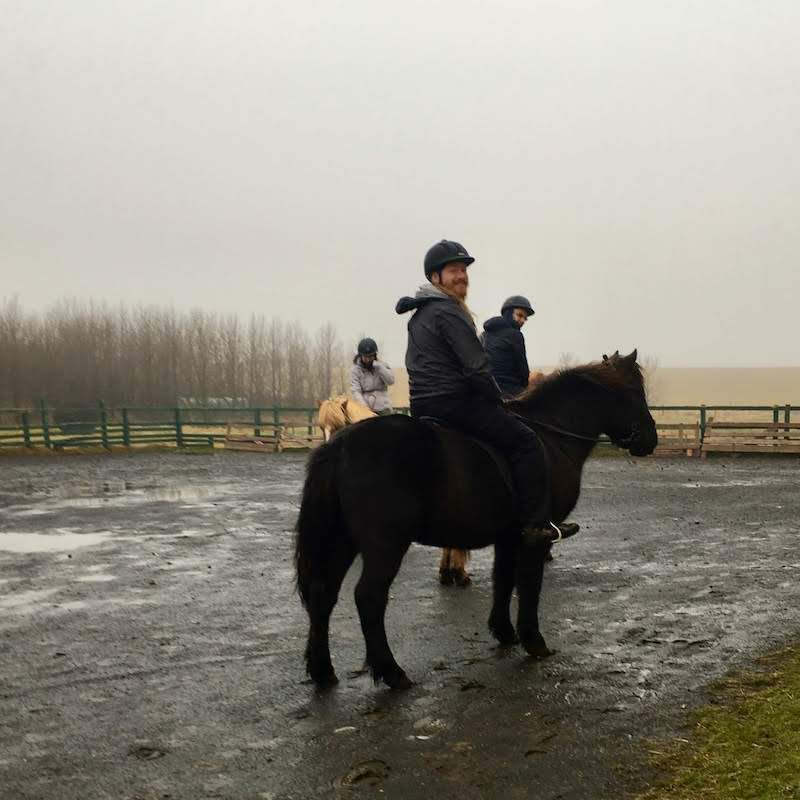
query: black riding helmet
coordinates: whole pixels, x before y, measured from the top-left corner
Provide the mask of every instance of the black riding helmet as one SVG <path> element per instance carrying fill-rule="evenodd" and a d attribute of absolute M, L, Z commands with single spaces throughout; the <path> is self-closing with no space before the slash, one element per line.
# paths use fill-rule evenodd
<path fill-rule="evenodd" d="M 501 314 L 505 314 L 506 311 L 512 310 L 515 308 L 520 308 L 526 311 L 529 316 L 533 315 L 535 313 L 529 301 L 526 297 L 519 295 L 515 296 L 511 296 L 505 300 L 501 308 Z"/>
<path fill-rule="evenodd" d="M 444 268 L 447 264 L 455 262 L 462 262 L 467 265 L 472 264 L 475 260 L 460 243 L 444 239 L 435 244 L 427 251 L 424 262 L 424 270 L 426 278 L 429 280 L 433 272 L 437 272 Z"/>
<path fill-rule="evenodd" d="M 360 341 L 357 346 L 357 352 L 359 356 L 377 355 L 378 349 L 376 342 L 371 338 L 366 337 Z"/>

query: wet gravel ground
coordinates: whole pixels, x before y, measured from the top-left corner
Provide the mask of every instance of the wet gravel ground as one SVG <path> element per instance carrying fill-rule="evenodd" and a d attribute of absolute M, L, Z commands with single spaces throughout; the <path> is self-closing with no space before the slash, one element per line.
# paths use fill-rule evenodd
<path fill-rule="evenodd" d="M 63 800 L 98 798 L 288 798 L 380 796 L 398 798 L 616 798 L 632 779 L 643 780 L 648 736 L 680 736 L 687 708 L 701 702 L 707 682 L 800 630 L 800 553 L 797 480 L 800 461 L 775 459 L 655 460 L 595 459 L 587 465 L 583 495 L 574 517 L 585 530 L 561 546 L 547 571 L 542 608 L 543 633 L 557 655 L 539 662 L 495 648 L 485 628 L 490 599 L 491 550 L 474 554 L 470 589 L 441 588 L 436 581 L 437 551 L 413 547 L 394 586 L 388 617 L 389 635 L 399 661 L 418 685 L 396 695 L 353 673 L 363 660 L 363 644 L 351 595 L 357 563 L 346 582 L 332 625 L 332 653 L 342 683 L 325 696 L 304 682 L 302 657 L 307 620 L 293 591 L 291 546 L 305 456 L 245 454 L 2 459 L 0 463 L 0 798 Z"/>

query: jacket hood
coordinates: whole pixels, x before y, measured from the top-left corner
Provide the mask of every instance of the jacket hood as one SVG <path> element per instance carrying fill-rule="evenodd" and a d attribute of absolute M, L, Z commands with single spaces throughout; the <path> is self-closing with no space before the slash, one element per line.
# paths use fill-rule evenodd
<path fill-rule="evenodd" d="M 396 313 L 402 314 L 415 309 L 431 301 L 452 300 L 446 293 L 433 284 L 428 283 L 420 286 L 415 294 L 414 298 L 406 296 L 399 299 L 395 307 Z"/>
<path fill-rule="evenodd" d="M 493 333 L 503 330 L 510 329 L 514 329 L 518 328 L 515 324 L 504 316 L 497 316 L 491 318 L 484 323 L 483 327 L 486 332 Z"/>

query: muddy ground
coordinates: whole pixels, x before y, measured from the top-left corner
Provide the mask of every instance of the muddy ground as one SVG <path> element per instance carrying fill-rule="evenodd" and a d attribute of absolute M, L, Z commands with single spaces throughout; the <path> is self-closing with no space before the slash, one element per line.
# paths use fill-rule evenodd
<path fill-rule="evenodd" d="M 597 459 L 589 462 L 576 519 L 585 527 L 580 536 L 562 544 L 547 572 L 542 607 L 543 631 L 556 656 L 539 662 L 495 648 L 485 628 L 490 596 L 491 551 L 477 553 L 471 564 L 475 582 L 470 589 L 441 588 L 436 581 L 437 552 L 413 547 L 393 588 L 387 626 L 398 660 L 418 683 L 414 689 L 396 695 L 348 672 L 361 666 L 363 646 L 352 599 L 355 565 L 334 615 L 332 650 L 342 683 L 328 695 L 318 696 L 304 680 L 302 660 L 306 621 L 292 587 L 291 546 L 305 456 L 244 454 L 193 455 L 155 455 L 0 460 L 0 798 L 71 800 L 98 798 L 288 798 L 381 796 L 395 798 L 614 798 L 648 774 L 641 766 L 651 736 L 679 736 L 687 708 L 700 702 L 707 682 L 800 630 L 797 461 L 776 459 L 656 460 Z"/>

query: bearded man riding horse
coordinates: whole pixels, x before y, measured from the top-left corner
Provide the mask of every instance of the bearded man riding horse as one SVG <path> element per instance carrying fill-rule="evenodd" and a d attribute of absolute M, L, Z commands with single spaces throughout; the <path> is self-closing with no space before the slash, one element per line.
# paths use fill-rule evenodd
<path fill-rule="evenodd" d="M 406 360 L 411 384 L 412 418 L 396 415 L 368 420 L 347 429 L 311 454 L 298 520 L 295 553 L 298 592 L 311 620 L 305 658 L 308 672 L 317 685 L 324 688 L 337 682 L 329 651 L 329 621 L 344 577 L 357 554 L 363 557 L 363 569 L 354 594 L 366 646 L 366 660 L 374 679 L 399 690 L 412 684 L 389 649 L 384 622 L 390 587 L 411 542 L 470 550 L 494 544 L 493 603 L 488 626 L 502 646 L 521 642 L 529 654 L 539 658 L 550 654 L 539 629 L 538 606 L 545 560 L 550 544 L 577 533 L 578 525 L 563 522 L 577 504 L 583 465 L 601 433 L 636 456 L 651 454 L 657 443 L 655 424 L 648 410 L 642 374 L 636 362 L 636 350 L 624 358 L 617 353 L 603 361 L 555 373 L 519 397 L 503 404 L 465 303 L 468 284 L 467 268 L 474 260 L 460 244 L 444 240 L 431 248 L 424 261 L 429 284 L 397 304 L 398 314 L 416 309 L 409 323 L 409 342 Z M 516 587 L 519 602 L 516 630 L 510 619 L 510 598 Z"/>

